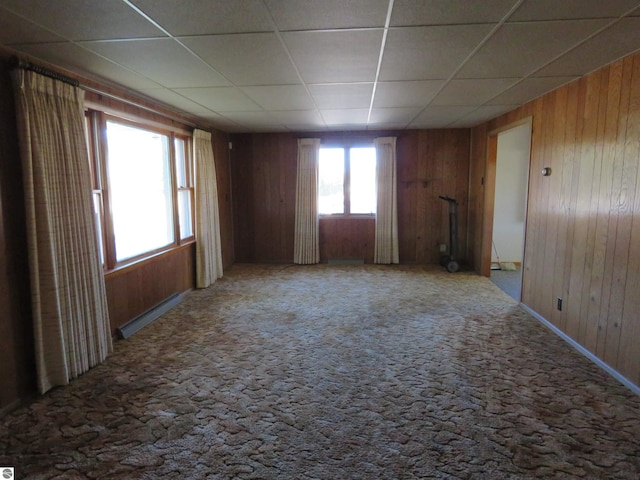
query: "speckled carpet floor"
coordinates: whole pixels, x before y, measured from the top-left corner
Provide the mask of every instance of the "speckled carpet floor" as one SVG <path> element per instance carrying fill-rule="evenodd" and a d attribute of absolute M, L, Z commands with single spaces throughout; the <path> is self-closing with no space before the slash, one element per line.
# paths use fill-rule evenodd
<path fill-rule="evenodd" d="M 486 279 L 465 273 L 449 274 L 436 267 L 400 266 L 235 266 L 211 288 L 190 293 L 183 303 L 127 341 L 120 341 L 107 361 L 64 388 L 59 388 L 4 417 L 0 423 L 0 465 L 15 465 L 17 479 L 84 478 L 161 479 L 485 479 L 569 478 L 636 479 L 640 477 L 640 400 L 519 309 L 516 302 Z"/>

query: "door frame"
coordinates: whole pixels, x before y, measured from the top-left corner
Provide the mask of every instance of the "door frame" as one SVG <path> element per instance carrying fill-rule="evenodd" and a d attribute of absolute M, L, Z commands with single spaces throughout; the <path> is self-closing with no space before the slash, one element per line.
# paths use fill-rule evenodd
<path fill-rule="evenodd" d="M 484 176 L 484 186 L 483 213 L 481 239 L 480 274 L 486 277 L 490 277 L 491 269 L 491 260 L 493 233 L 493 224 L 495 201 L 496 174 L 497 158 L 498 136 L 501 133 L 523 125 L 529 125 L 531 132 L 531 143 L 533 139 L 533 117 L 529 116 L 520 120 L 505 125 L 490 131 L 487 135 L 487 141 L 486 158 Z M 523 258 L 526 251 L 526 232 L 528 220 L 528 197 L 527 199 L 527 211 L 525 215 L 525 243 L 524 247 Z M 529 164 L 529 182 L 531 171 L 531 151 L 530 149 Z M 529 195 L 529 188 L 526 195 Z"/>

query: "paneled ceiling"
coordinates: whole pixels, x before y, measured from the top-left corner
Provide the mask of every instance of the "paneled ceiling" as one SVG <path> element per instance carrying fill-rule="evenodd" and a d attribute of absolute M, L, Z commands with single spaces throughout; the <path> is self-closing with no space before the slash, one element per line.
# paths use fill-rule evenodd
<path fill-rule="evenodd" d="M 300 131 L 469 127 L 497 116 L 640 48 L 640 0 L 0 0 L 0 44 L 91 78 L 107 80 L 161 102 L 175 110 L 195 115 L 226 131 Z"/>

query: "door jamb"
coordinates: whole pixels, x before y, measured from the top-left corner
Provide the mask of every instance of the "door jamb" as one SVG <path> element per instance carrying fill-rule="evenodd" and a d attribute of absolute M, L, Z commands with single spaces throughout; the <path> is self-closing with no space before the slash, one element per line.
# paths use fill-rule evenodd
<path fill-rule="evenodd" d="M 483 218 L 482 222 L 481 243 L 480 273 L 482 276 L 489 277 L 491 272 L 491 257 L 495 195 L 496 168 L 498 135 L 503 132 L 528 123 L 531 127 L 531 136 L 533 136 L 533 117 L 529 116 L 519 120 L 505 125 L 488 132 L 487 137 L 487 147 L 485 163 L 484 180 Z"/>

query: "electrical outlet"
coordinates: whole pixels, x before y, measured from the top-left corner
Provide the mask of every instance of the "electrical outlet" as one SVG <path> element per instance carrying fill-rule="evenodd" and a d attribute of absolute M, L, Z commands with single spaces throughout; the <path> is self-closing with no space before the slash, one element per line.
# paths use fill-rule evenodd
<path fill-rule="evenodd" d="M 557 310 L 562 311 L 562 307 L 563 299 L 560 297 L 558 297 L 557 300 Z"/>
<path fill-rule="evenodd" d="M 447 251 L 447 247 L 446 244 L 440 244 L 439 249 L 440 249 L 440 253 L 445 253 Z"/>

